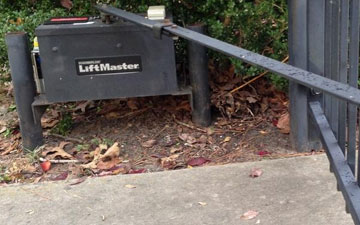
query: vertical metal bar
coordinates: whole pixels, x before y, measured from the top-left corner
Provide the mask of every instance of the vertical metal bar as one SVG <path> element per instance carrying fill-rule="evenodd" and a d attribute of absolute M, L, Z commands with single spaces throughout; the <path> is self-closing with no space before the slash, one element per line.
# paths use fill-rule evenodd
<path fill-rule="evenodd" d="M 288 0 L 289 20 L 289 46 L 290 64 L 297 67 L 307 70 L 307 0 Z M 308 95 L 309 89 L 301 85 L 291 81 L 289 87 L 291 123 L 291 137 L 293 145 L 297 151 L 308 151 L 308 120 L 307 107 Z"/>
<path fill-rule="evenodd" d="M 341 80 L 340 79 L 339 75 L 339 71 L 340 41 L 340 0 L 331 0 L 330 3 L 332 5 L 331 30 L 331 79 L 337 81 Z M 339 132 L 338 134 L 339 126 L 339 101 L 336 97 L 331 97 L 331 107 L 330 124 L 334 132 L 336 138 L 339 140 Z"/>
<path fill-rule="evenodd" d="M 330 0 L 326 0 L 325 3 L 325 51 L 324 49 L 325 55 L 325 67 L 324 71 L 325 73 L 325 77 L 330 78 L 331 78 L 331 49 L 332 51 L 331 44 L 332 37 L 331 35 L 331 31 L 332 19 L 331 21 L 332 13 L 332 5 Z M 324 94 L 324 112 L 328 119 L 329 117 L 330 119 L 331 111 L 331 96 L 328 94 Z"/>
<path fill-rule="evenodd" d="M 349 40 L 349 0 L 344 0 L 346 1 L 341 1 L 341 7 L 340 30 L 340 50 L 339 73 L 339 81 L 342 83 L 348 83 L 348 62 Z M 339 115 L 338 134 L 338 138 L 339 145 L 345 155 L 346 136 L 347 108 L 347 102 L 343 100 L 339 100 Z"/>
<path fill-rule="evenodd" d="M 23 148 L 31 150 L 35 149 L 43 144 L 43 138 L 41 125 L 40 121 L 34 121 L 33 111 L 31 106 L 34 100 L 36 93 L 35 83 L 33 75 L 33 70 L 31 61 L 28 37 L 26 33 L 21 32 L 6 34 L 6 42 L 8 49 L 8 56 L 10 64 L 12 81 L 14 88 L 16 107 L 17 105 L 17 111 L 20 121 L 20 129 L 22 137 Z"/>
<path fill-rule="evenodd" d="M 319 0 L 313 1 L 309 0 L 307 4 L 308 4 L 308 19 L 307 23 L 308 32 L 307 30 L 308 58 L 308 71 L 324 76 L 325 62 L 325 23 L 325 0 Z M 312 119 L 309 119 L 309 130 L 308 134 L 309 140 L 309 147 L 312 149 L 321 149 L 321 143 L 318 132 L 316 128 L 316 125 Z M 309 101 L 320 101 L 323 105 L 323 95 L 318 93 L 316 90 L 312 90 L 308 95 Z"/>
<path fill-rule="evenodd" d="M 349 47 L 349 85 L 358 88 L 358 83 L 359 50 L 359 6 L 360 8 L 359 0 L 351 0 L 350 5 L 350 25 L 349 34 L 350 38 Z M 349 103 L 348 106 L 348 153 L 347 160 L 350 166 L 353 173 L 355 174 L 356 143 L 356 139 L 357 113 L 357 106 L 353 104 Z M 357 168 L 358 172 L 358 185 L 360 185 L 360 172 L 359 161 Z"/>
<path fill-rule="evenodd" d="M 202 126 L 209 126 L 211 123 L 210 100 L 209 84 L 208 69 L 208 60 L 206 47 L 205 47 L 194 42 L 188 41 L 188 53 L 189 65 L 190 81 L 192 88 L 192 107 L 193 105 L 192 114 L 192 119 L 195 124 Z M 201 33 L 205 33 L 205 29 L 204 25 L 197 24 L 199 25 L 189 26 L 188 29 Z"/>

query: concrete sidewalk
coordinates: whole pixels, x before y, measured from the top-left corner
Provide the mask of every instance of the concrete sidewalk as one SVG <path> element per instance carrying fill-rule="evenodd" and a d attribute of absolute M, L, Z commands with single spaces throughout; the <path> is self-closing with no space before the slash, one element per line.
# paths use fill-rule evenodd
<path fill-rule="evenodd" d="M 353 224 L 350 215 L 345 213 L 344 201 L 341 194 L 336 191 L 335 177 L 330 173 L 327 159 L 325 155 L 236 164 L 166 172 L 98 178 L 89 178 L 83 183 L 72 186 L 65 182 L 47 183 L 32 185 L 12 186 L 0 188 L 0 225 L 20 225 L 24 224 L 49 225 L 90 225 L 95 224 L 138 225 L 143 224 L 150 225 L 198 225 L 202 224 L 213 225 L 257 224 L 276 225 L 349 225 Z M 254 219 L 245 221 L 239 217 L 249 210 L 259 211 L 259 215 Z M 264 172 L 260 178 L 249 178 L 249 171 L 254 167 L 261 168 Z M 130 188 L 126 185 L 132 185 L 137 188 Z"/>

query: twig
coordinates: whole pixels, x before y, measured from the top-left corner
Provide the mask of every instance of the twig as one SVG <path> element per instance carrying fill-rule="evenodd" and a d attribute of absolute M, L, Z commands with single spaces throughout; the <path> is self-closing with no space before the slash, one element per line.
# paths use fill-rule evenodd
<path fill-rule="evenodd" d="M 257 76 L 249 81 L 238 87 L 229 92 L 231 94 L 232 94 L 243 88 L 257 80 L 262 77 L 269 73 L 269 71 L 266 71 L 261 74 Z M 282 63 L 285 63 L 289 58 L 289 56 L 287 56 L 283 61 L 282 59 Z"/>
<path fill-rule="evenodd" d="M 154 137 L 154 139 L 158 137 L 165 129 L 169 128 L 169 125 L 165 125 Z"/>
<path fill-rule="evenodd" d="M 59 163 L 57 164 L 68 163 L 82 163 L 78 160 L 49 160 L 42 158 L 38 159 L 42 162 L 48 161 L 55 164 Z"/>
<path fill-rule="evenodd" d="M 46 135 L 51 136 L 64 139 L 64 140 L 77 142 L 79 143 L 83 143 L 83 140 L 76 138 L 67 137 L 59 134 L 48 133 L 48 134 Z"/>
<path fill-rule="evenodd" d="M 208 132 L 204 129 L 199 128 L 188 124 L 182 122 L 178 120 L 174 117 L 174 121 L 178 124 L 189 128 L 192 129 L 196 130 L 206 133 Z"/>

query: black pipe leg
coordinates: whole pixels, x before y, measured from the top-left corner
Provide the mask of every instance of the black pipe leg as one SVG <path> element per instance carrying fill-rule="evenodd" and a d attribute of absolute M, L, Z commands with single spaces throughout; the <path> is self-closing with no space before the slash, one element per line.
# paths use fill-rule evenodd
<path fill-rule="evenodd" d="M 209 84 L 208 69 L 208 60 L 207 55 L 206 48 L 194 42 L 188 41 L 188 52 L 189 66 L 190 80 L 192 88 L 192 119 L 195 124 L 202 126 L 209 126 L 211 123 L 210 96 Z M 195 25 L 187 27 L 189 29 L 201 33 L 205 33 L 204 25 Z"/>
<path fill-rule="evenodd" d="M 22 144 L 24 149 L 33 150 L 43 144 L 43 137 L 40 119 L 39 117 L 36 122 L 33 115 L 32 106 L 36 92 L 35 82 L 34 79 L 29 46 L 29 42 L 27 34 L 23 32 L 17 32 L 15 33 L 10 33 L 6 35 L 6 42 L 8 50 L 8 56 L 10 65 L 12 81 L 14 88 L 15 100 L 20 123 L 20 130 L 22 138 Z"/>

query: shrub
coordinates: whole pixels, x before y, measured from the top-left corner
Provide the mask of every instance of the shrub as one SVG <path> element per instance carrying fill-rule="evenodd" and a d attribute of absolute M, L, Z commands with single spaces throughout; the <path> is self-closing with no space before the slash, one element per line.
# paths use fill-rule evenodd
<path fill-rule="evenodd" d="M 166 5 L 167 9 L 172 12 L 176 23 L 183 26 L 191 23 L 201 22 L 207 25 L 209 35 L 213 37 L 236 45 L 255 52 L 280 60 L 286 56 L 287 52 L 287 13 L 286 0 L 199 0 L 195 1 L 185 0 L 85 0 L 73 0 L 73 8 L 68 10 L 60 6 L 59 1 L 49 0 L 32 0 L 22 1 L 0 0 L 0 12 L 2 16 L 0 19 L 0 35 L 3 37 L 7 32 L 14 31 L 24 30 L 28 32 L 32 39 L 34 28 L 49 18 L 54 16 L 77 15 L 92 15 L 97 13 L 93 6 L 98 3 L 105 3 L 134 12 L 145 12 L 149 5 L 157 5 L 161 4 Z M 211 52 L 210 56 L 217 65 L 224 68 L 231 63 L 235 65 L 237 74 L 242 75 L 256 75 L 260 73 L 259 69 L 251 67 L 237 60 L 228 58 L 217 53 Z M 0 65 L 7 62 L 6 50 L 3 38 L 0 38 Z M 272 80 L 279 81 L 276 77 Z M 284 83 L 280 79 L 280 83 Z"/>

